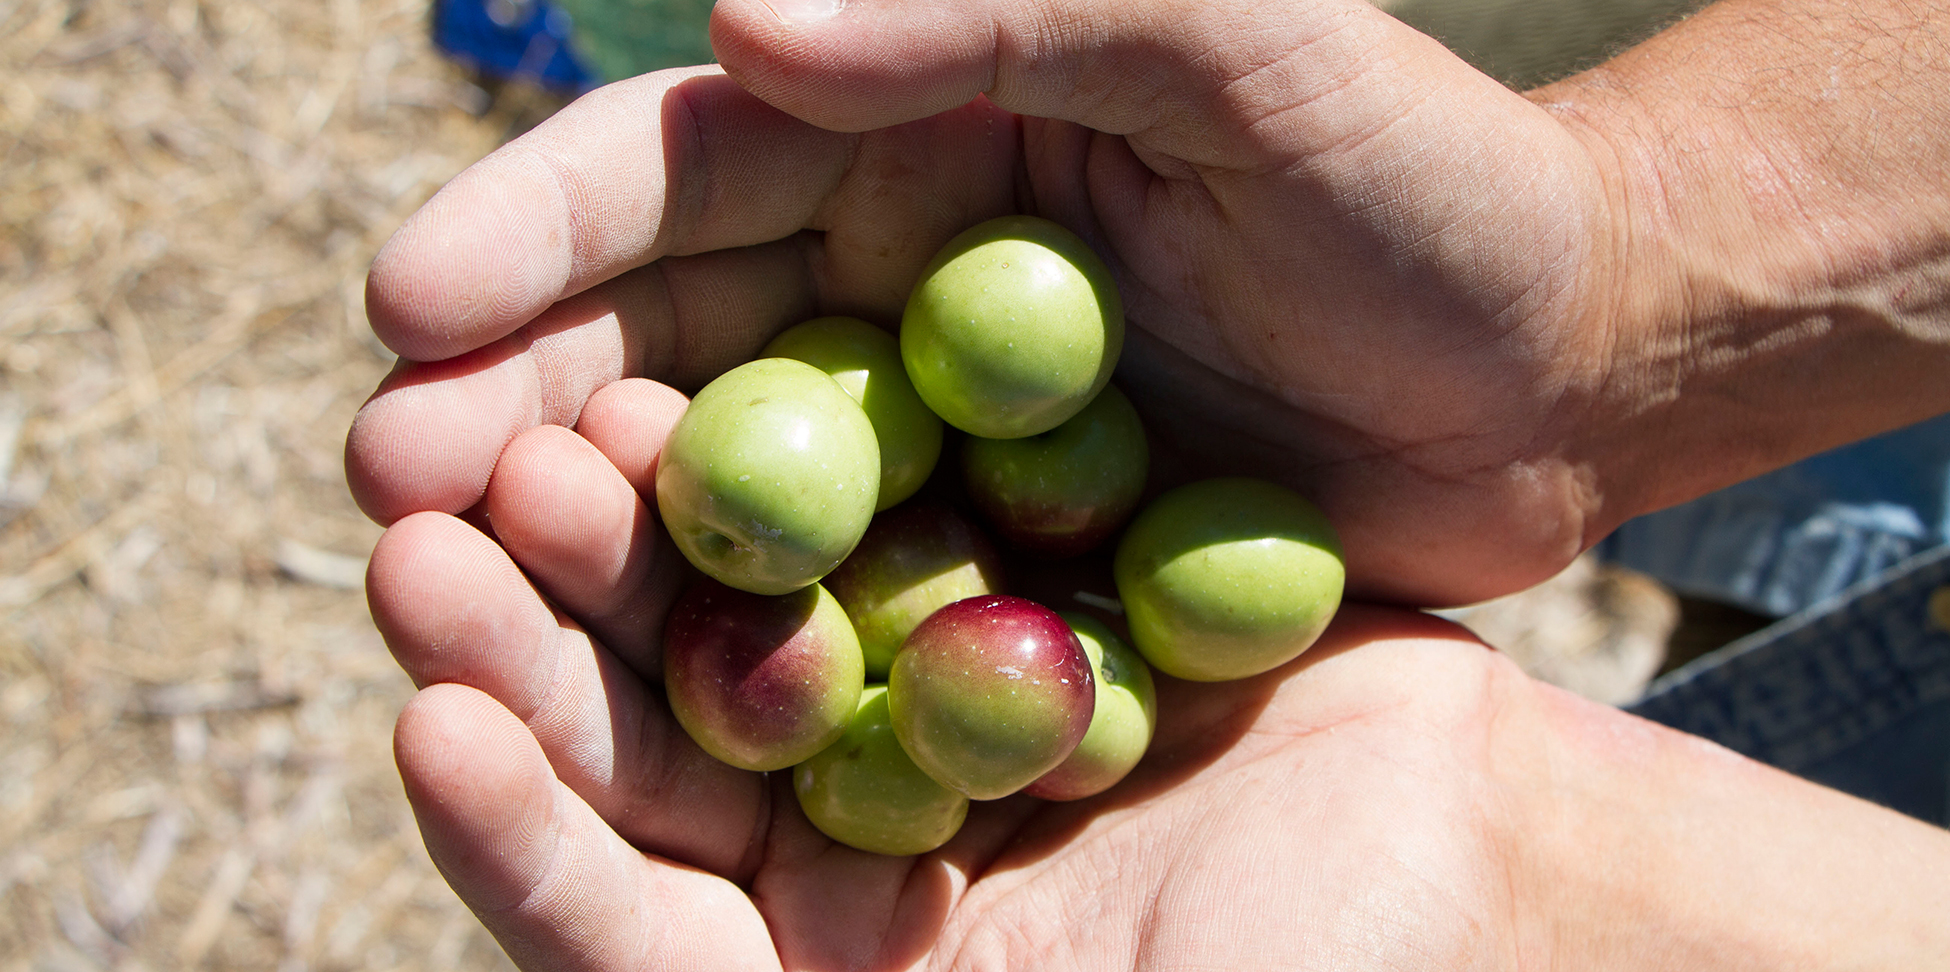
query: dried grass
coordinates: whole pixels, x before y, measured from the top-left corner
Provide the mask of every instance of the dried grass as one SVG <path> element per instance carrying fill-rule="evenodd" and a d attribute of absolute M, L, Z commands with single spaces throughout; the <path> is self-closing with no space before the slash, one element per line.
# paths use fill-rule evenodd
<path fill-rule="evenodd" d="M 364 269 L 383 238 L 438 185 L 548 107 L 545 99 L 494 101 L 427 48 L 424 0 L 216 3 L 193 0 L 0 0 L 0 430 L 0 971 L 169 968 L 308 970 L 489 968 L 506 961 L 429 865 L 390 763 L 390 722 L 411 691 L 372 628 L 359 589 L 361 566 L 379 532 L 349 501 L 340 462 L 345 426 L 391 360 L 366 331 L 359 301 Z"/>

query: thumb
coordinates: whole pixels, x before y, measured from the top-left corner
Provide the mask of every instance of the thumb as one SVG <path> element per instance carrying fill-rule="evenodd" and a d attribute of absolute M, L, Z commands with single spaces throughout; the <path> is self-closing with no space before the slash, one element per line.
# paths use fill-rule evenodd
<path fill-rule="evenodd" d="M 1272 4 L 1236 0 L 834 0 L 719 0 L 711 22 L 714 47 L 725 70 L 755 95 L 815 125 L 834 130 L 863 131 L 921 118 L 967 103 L 978 94 L 1017 114 L 1071 121 L 1109 134 L 1141 136 L 1149 147 L 1192 162 L 1236 167 L 1270 160 L 1240 156 L 1248 148 L 1299 158 L 1363 136 L 1430 100 L 1516 98 L 1433 41 L 1360 0 L 1301 0 Z"/>

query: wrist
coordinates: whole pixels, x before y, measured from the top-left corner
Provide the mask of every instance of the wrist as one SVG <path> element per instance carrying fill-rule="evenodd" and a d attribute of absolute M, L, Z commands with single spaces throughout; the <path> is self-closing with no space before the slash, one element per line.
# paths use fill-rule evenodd
<path fill-rule="evenodd" d="M 1764 0 L 1736 0 L 1713 8 L 1590 73 L 1529 93 L 1585 145 L 1602 184 L 1612 236 L 1609 298 L 1594 311 L 1613 345 L 1602 394 L 1582 435 L 1605 496 L 1593 539 L 1628 517 L 1673 504 L 1848 442 L 1950 410 L 1950 386 L 1939 380 L 1950 359 L 1950 194 L 1939 174 L 1950 161 L 1940 96 L 1903 85 L 1946 85 L 1928 69 L 1901 76 L 1875 59 L 1824 54 L 1855 30 L 1876 33 L 1869 47 L 1910 37 L 1874 0 L 1844 17 L 1816 17 L 1830 0 L 1801 0 L 1791 8 Z M 1781 70 L 1819 54 L 1826 66 L 1821 72 Z M 1891 139 L 1892 125 L 1918 135 Z"/>
<path fill-rule="evenodd" d="M 1950 833 L 1788 775 L 1716 746 L 1533 682 L 1526 694 L 1504 708 L 1505 737 L 1499 774 L 1517 814 L 1510 858 L 1525 968 L 1578 970 L 1708 968 L 1732 970 L 1796 968 L 1907 969 L 1941 967 L 1950 957 L 1950 926 L 1942 920 L 1942 901 L 1950 886 Z"/>

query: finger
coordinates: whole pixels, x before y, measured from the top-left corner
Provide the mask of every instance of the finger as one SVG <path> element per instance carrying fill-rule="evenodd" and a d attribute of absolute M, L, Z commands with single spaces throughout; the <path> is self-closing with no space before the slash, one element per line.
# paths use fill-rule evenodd
<path fill-rule="evenodd" d="M 710 68 L 652 74 L 598 89 L 458 176 L 402 227 L 376 257 L 367 285 L 367 312 L 380 339 L 411 360 L 437 360 L 478 348 L 512 332 L 561 299 L 660 258 L 779 241 L 807 227 L 839 237 L 810 259 L 831 313 L 859 313 L 859 299 L 883 300 L 889 286 L 903 294 L 913 272 L 947 237 L 968 223 L 971 207 L 991 216 L 1012 202 L 1014 128 L 990 106 L 977 106 L 867 140 L 816 128 L 768 106 Z M 790 273 L 750 276 L 739 285 L 803 287 L 808 267 Z M 904 279 L 863 268 L 863 260 L 906 272 Z"/>
<path fill-rule="evenodd" d="M 1438 44 L 1359 0 L 1323 0 L 1270 7 L 1182 0 L 1134 5 L 1107 0 L 902 0 L 723 0 L 713 11 L 713 44 L 726 71 L 762 98 L 817 125 L 847 131 L 866 130 L 932 114 L 983 95 L 1019 114 L 1072 121 L 1104 133 L 1145 136 L 1151 145 L 1184 160 L 1229 170 L 1262 165 L 1274 157 L 1261 149 L 1315 152 L 1363 134 L 1376 120 L 1396 118 L 1405 106 L 1439 94 L 1442 82 L 1459 82 L 1478 93 L 1502 89 L 1449 54 Z"/>
<path fill-rule="evenodd" d="M 476 348 L 513 331 L 556 301 L 659 256 L 782 239 L 802 226 L 818 200 L 842 172 L 847 138 L 813 131 L 747 97 L 741 97 L 710 68 L 657 73 L 597 89 L 462 173 L 401 227 L 376 256 L 367 285 L 367 312 L 380 339 L 409 359 L 436 360 Z M 774 185 L 786 170 L 814 188 L 812 192 L 742 194 L 728 210 L 713 194 L 734 186 Z M 724 125 L 752 134 L 726 153 L 717 132 Z M 708 164 L 722 179 L 707 183 L 685 169 Z"/>
<path fill-rule="evenodd" d="M 573 432 L 556 426 L 540 426 L 518 436 L 505 450 L 491 478 L 483 504 L 502 546 L 536 585 L 599 640 L 646 677 L 658 677 L 661 671 L 660 628 L 680 585 L 688 577 L 682 557 L 657 526 L 651 511 L 626 479 L 597 448 Z"/>
<path fill-rule="evenodd" d="M 380 539 L 369 564 L 367 590 L 374 620 L 399 662 L 419 686 L 455 682 L 486 693 L 527 724 L 558 776 L 629 842 L 646 851 L 723 874 L 743 877 L 754 866 L 770 806 L 761 776 L 732 769 L 700 750 L 673 720 L 659 692 L 565 618 L 552 612 L 500 547 L 457 519 L 429 512 L 399 521 Z"/>
<path fill-rule="evenodd" d="M 522 252 L 543 263 L 548 249 L 570 246 L 569 237 L 525 237 L 488 244 L 491 234 L 470 231 L 468 206 L 429 207 L 415 222 L 450 226 L 452 238 L 406 229 L 374 269 L 368 307 L 378 328 L 387 313 L 380 291 L 390 287 L 415 291 L 415 303 L 460 308 L 492 304 L 521 308 L 492 327 L 467 331 L 454 347 L 494 342 L 458 359 L 423 365 L 404 361 L 356 418 L 347 442 L 348 482 L 362 509 L 382 524 L 425 509 L 458 514 L 478 501 L 501 448 L 521 431 L 540 423 L 573 424 L 591 393 L 625 376 L 647 376 L 690 390 L 748 358 L 779 330 L 821 313 L 895 321 L 918 269 L 948 237 L 968 224 L 1012 206 L 1016 125 L 982 103 L 855 141 L 846 153 L 847 173 L 832 186 L 799 177 L 813 163 L 794 160 L 761 177 L 746 156 L 767 156 L 775 132 L 764 124 L 741 125 L 747 115 L 785 119 L 718 78 L 735 92 L 691 96 L 717 150 L 673 175 L 709 185 L 699 192 L 728 196 L 715 207 L 737 211 L 746 195 L 826 193 L 811 223 L 823 231 L 793 235 L 773 243 L 658 260 L 649 266 L 623 272 L 664 249 L 635 252 L 621 242 L 605 246 L 616 259 L 601 271 L 621 274 L 550 307 L 520 293 L 517 278 L 472 280 L 458 269 L 488 258 L 469 255 L 477 247 Z M 663 177 L 655 160 L 639 160 L 633 168 L 600 168 L 575 174 L 591 199 L 628 198 L 638 180 Z M 626 213 L 594 220 L 577 231 L 584 237 L 625 231 Z M 644 136 L 625 131 L 572 129 L 570 141 Z M 525 315 L 538 315 L 514 334 L 500 339 L 499 327 Z M 398 318 L 408 332 L 434 323 Z M 565 167 L 588 161 L 569 158 L 550 162 Z M 730 163 L 716 167 L 716 152 L 730 155 Z M 485 193 L 497 172 L 481 174 Z"/>
<path fill-rule="evenodd" d="M 515 333 L 460 357 L 424 363 L 402 360 L 357 415 L 347 438 L 348 485 L 364 511 L 383 524 L 420 510 L 458 513 L 478 502 L 502 448 L 520 432 L 540 424 L 574 425 L 590 395 L 621 378 L 649 373 L 673 382 L 698 385 L 752 355 L 778 328 L 809 315 L 813 304 L 803 268 L 802 240 L 787 240 L 776 244 L 662 261 L 557 303 Z"/>
<path fill-rule="evenodd" d="M 464 686 L 442 684 L 423 689 L 403 710 L 395 731 L 395 758 L 431 857 L 456 891 L 522 968 L 599 972 L 642 969 L 778 969 L 764 923 L 743 893 L 722 878 L 641 855 L 616 835 L 593 810 L 551 774 L 549 759 L 522 723 L 492 698 Z"/>
<path fill-rule="evenodd" d="M 1103 253 L 1117 277 L 1134 331 L 1151 332 L 1178 354 L 1287 398 L 1327 403 L 1327 415 L 1375 408 L 1363 370 L 1323 367 L 1335 346 L 1388 342 L 1404 317 L 1429 328 L 1429 349 L 1480 338 L 1479 320 L 1500 316 L 1499 334 L 1551 303 L 1568 304 L 1581 292 L 1578 270 L 1606 237 L 1594 205 L 1567 206 L 1566 178 L 1596 181 L 1587 151 L 1556 118 L 1362 0 L 1323 0 L 1275 5 L 1183 0 L 1133 4 L 1099 0 L 858 0 L 805 3 L 826 16 L 806 17 L 779 0 L 723 0 L 714 8 L 713 39 L 726 70 L 761 97 L 819 125 L 850 130 L 892 123 L 978 96 L 1023 116 L 1025 181 L 1036 211 L 1074 228 Z M 1536 238 L 1542 211 L 1565 214 L 1512 265 L 1508 240 Z"/>
<path fill-rule="evenodd" d="M 682 394 L 669 386 L 644 379 L 625 379 L 606 386 L 589 399 L 578 419 L 575 431 L 602 452 L 640 496 L 652 498 L 658 457 L 670 431 L 689 404 Z"/>

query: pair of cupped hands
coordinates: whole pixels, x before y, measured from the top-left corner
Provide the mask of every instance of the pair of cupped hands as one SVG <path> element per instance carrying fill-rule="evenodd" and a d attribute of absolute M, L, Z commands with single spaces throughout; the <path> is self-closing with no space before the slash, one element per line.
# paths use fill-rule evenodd
<path fill-rule="evenodd" d="M 1606 488 L 1622 355 L 1608 321 L 1638 301 L 1604 138 L 1475 72 L 1436 43 L 1355 0 L 1265 4 L 1088 0 L 719 0 L 712 33 L 723 67 L 666 71 L 598 89 L 460 175 L 402 227 L 374 262 L 366 295 L 373 328 L 403 359 L 355 420 L 347 445 L 348 478 L 363 509 L 389 527 L 372 558 L 368 593 L 380 630 L 422 690 L 399 719 L 396 756 L 434 861 L 518 963 L 529 969 L 1154 968 L 1455 968 L 1510 963 L 1548 938 L 1518 871 L 1530 799 L 1501 775 L 1540 706 L 1599 721 L 1624 718 L 1548 694 L 1461 630 L 1399 607 L 1473 602 L 1544 580 L 1629 513 Z M 1211 686 L 1161 679 L 1158 736 L 1148 760 L 1113 792 L 1071 805 L 1014 798 L 977 805 L 955 841 L 923 858 L 879 858 L 832 843 L 805 822 L 783 780 L 732 770 L 699 751 L 670 718 L 657 682 L 659 627 L 684 572 L 653 514 L 656 452 L 691 391 L 797 321 L 836 312 L 893 323 L 923 262 L 960 228 L 1012 211 L 1045 215 L 1081 233 L 1113 266 L 1128 308 L 1129 335 L 1118 379 L 1145 417 L 1164 480 L 1247 473 L 1285 483 L 1320 503 L 1343 534 L 1354 604 L 1301 659 L 1257 679 Z"/>

